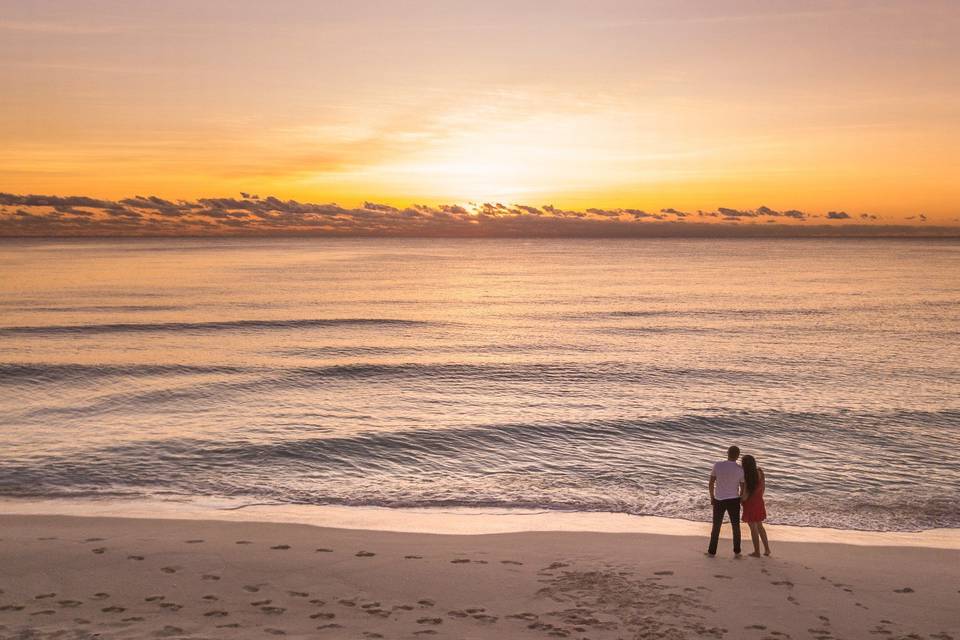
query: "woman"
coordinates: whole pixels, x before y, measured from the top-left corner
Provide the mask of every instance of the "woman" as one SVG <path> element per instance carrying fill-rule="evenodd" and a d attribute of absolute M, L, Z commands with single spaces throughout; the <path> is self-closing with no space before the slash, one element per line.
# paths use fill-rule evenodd
<path fill-rule="evenodd" d="M 766 513 L 763 497 L 765 482 L 763 470 L 757 467 L 755 457 L 746 454 L 742 459 L 742 467 L 744 472 L 745 492 L 741 498 L 742 508 L 741 519 L 749 525 L 754 552 L 748 555 L 760 558 L 759 541 L 762 540 L 765 556 L 770 556 L 771 552 L 763 522 L 766 518 Z"/>

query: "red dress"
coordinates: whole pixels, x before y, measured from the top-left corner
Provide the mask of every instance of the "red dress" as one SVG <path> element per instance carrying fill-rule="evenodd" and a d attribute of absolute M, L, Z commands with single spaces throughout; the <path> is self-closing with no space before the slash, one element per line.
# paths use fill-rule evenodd
<path fill-rule="evenodd" d="M 766 512 L 763 497 L 765 481 L 761 475 L 756 488 L 742 505 L 741 519 L 745 522 L 760 522 L 766 519 Z"/>

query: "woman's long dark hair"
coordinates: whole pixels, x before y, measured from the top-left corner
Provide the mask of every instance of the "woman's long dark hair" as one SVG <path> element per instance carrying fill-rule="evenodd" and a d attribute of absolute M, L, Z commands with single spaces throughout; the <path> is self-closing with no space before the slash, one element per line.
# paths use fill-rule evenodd
<path fill-rule="evenodd" d="M 748 492 L 753 493 L 759 483 L 759 476 L 756 461 L 754 457 L 750 455 L 745 455 L 742 459 L 742 465 L 744 472 L 746 488 Z"/>

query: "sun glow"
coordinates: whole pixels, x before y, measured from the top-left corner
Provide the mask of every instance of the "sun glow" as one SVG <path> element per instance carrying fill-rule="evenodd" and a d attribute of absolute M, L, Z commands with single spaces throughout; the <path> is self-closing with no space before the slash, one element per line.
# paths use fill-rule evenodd
<path fill-rule="evenodd" d="M 653 136 L 642 133 L 643 118 L 599 104 L 560 100 L 532 94 L 512 94 L 491 99 L 481 107 L 437 108 L 399 126 L 384 136 L 382 159 L 363 168 L 362 176 L 340 175 L 341 179 L 357 179 L 358 183 L 373 176 L 389 194 L 415 193 L 428 200 L 450 202 L 540 202 L 564 193 L 611 187 L 630 181 L 656 178 L 656 169 L 640 157 L 650 152 Z M 543 106 L 554 103 L 573 106 L 557 107 Z"/>

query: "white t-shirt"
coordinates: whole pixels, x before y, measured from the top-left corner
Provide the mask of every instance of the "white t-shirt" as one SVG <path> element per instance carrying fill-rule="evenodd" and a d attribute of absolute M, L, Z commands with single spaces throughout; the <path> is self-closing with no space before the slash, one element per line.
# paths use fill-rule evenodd
<path fill-rule="evenodd" d="M 714 464 L 712 474 L 716 479 L 714 490 L 714 495 L 717 500 L 725 500 L 739 498 L 739 484 L 744 481 L 744 473 L 742 467 L 734 461 L 721 461 Z"/>

